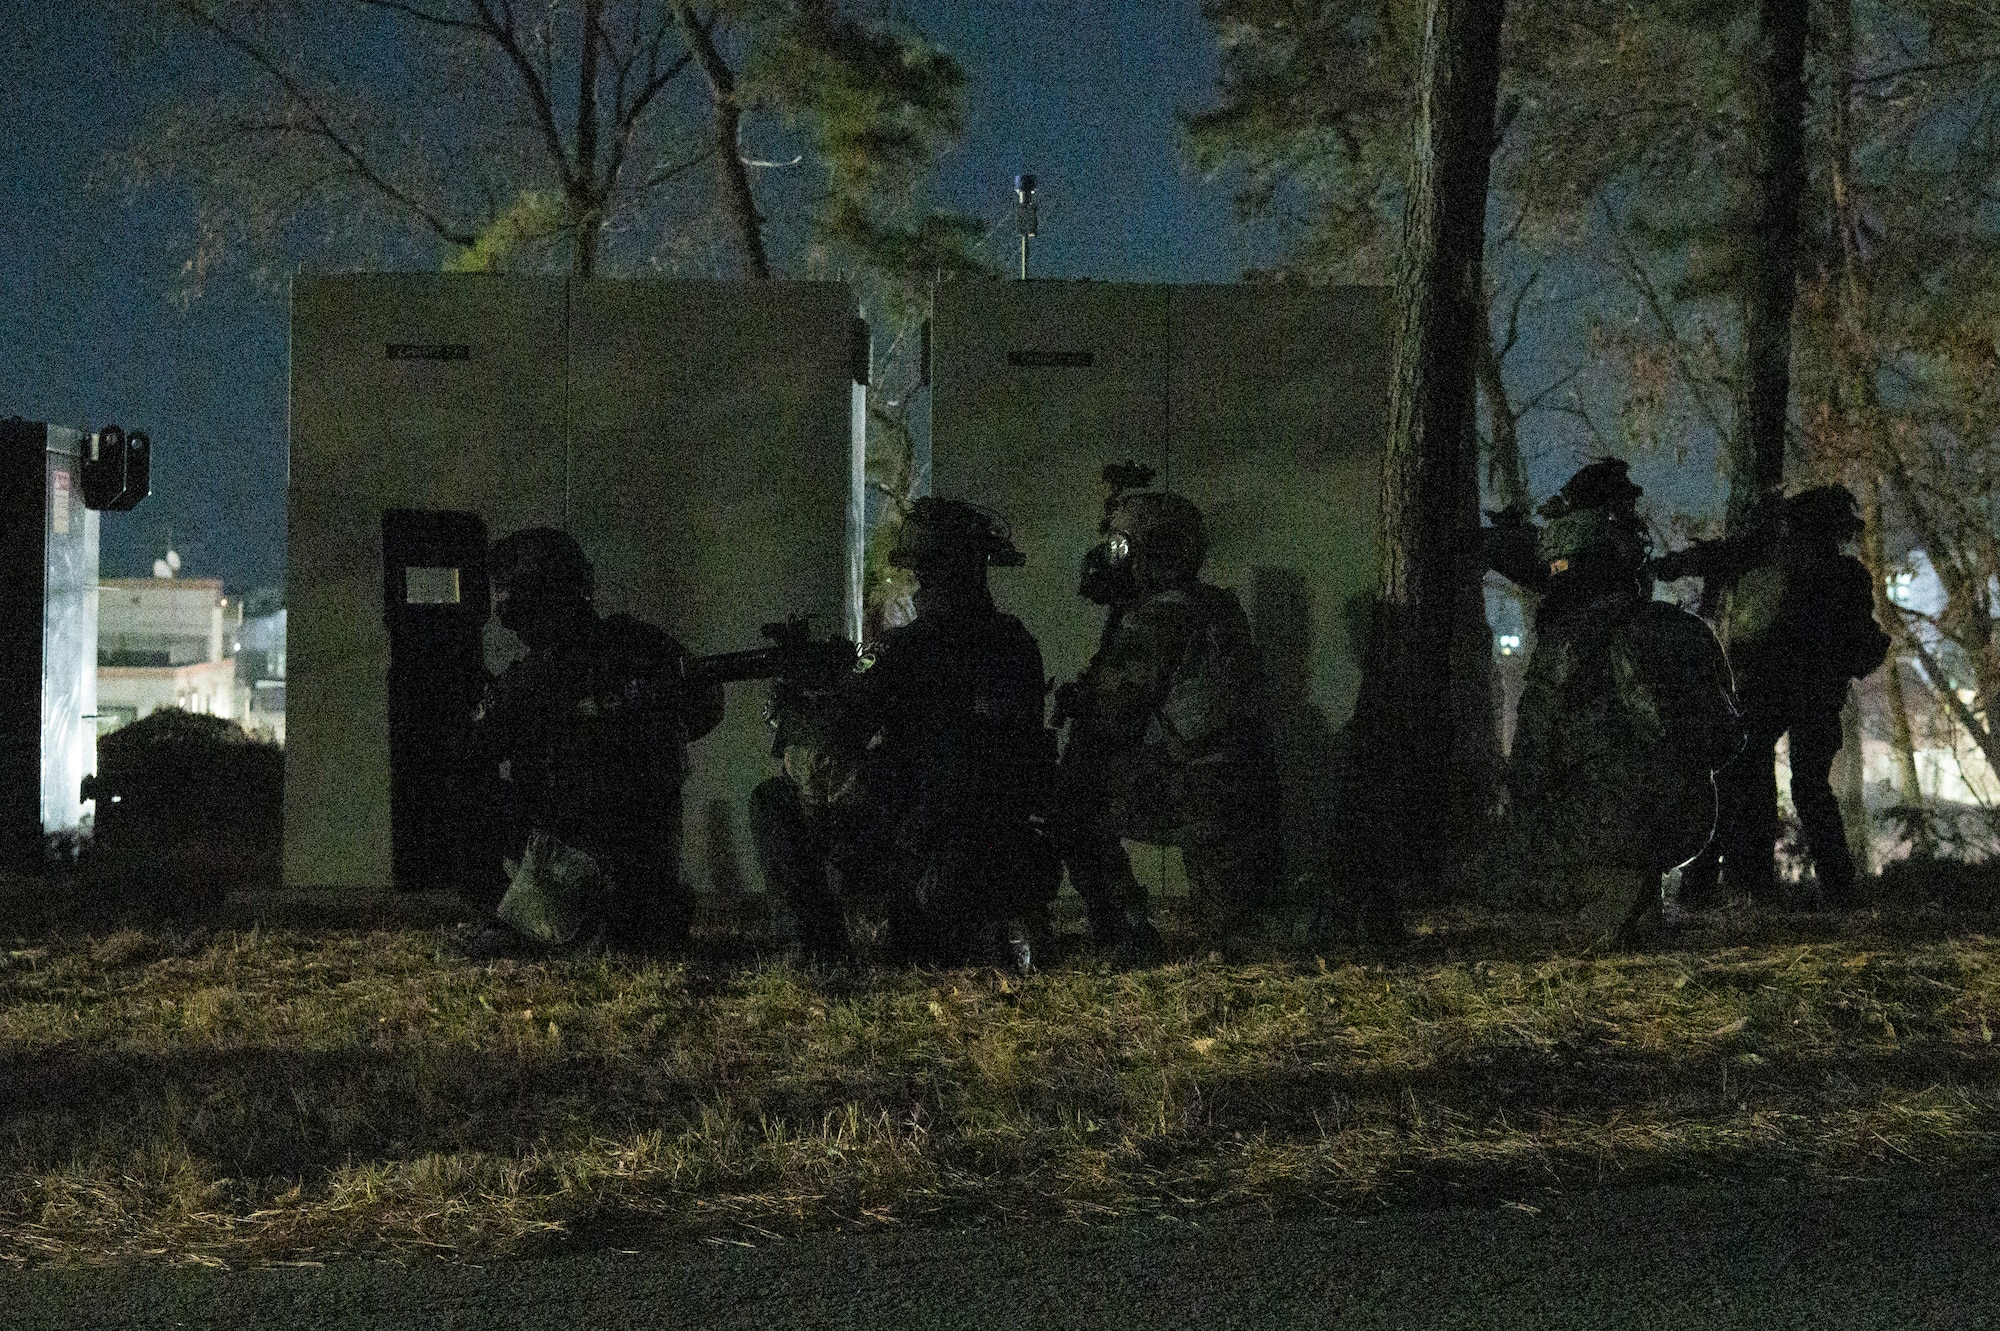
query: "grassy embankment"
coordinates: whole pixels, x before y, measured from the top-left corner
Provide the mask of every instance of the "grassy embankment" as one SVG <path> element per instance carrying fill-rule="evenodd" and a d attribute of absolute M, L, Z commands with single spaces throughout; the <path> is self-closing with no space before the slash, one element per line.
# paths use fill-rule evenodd
<path fill-rule="evenodd" d="M 988 972 L 897 971 L 829 980 L 776 961 L 678 965 L 609 956 L 475 965 L 453 951 L 450 909 L 421 901 L 342 907 L 239 901 L 201 928 L 40 921 L 24 896 L 0 896 L 0 1173 L 0 1262 L 152 1256 L 197 1261 L 314 1260 L 345 1252 L 504 1254 L 568 1230 L 623 1245 L 666 1231 L 722 1239 L 801 1225 L 891 1222 L 972 1213 L 1084 1218 L 1252 1203 L 1353 1206 L 1458 1197 L 1532 1205 L 1550 1189 L 1697 1175 L 1868 1174 L 2000 1163 L 2000 943 L 1978 919 L 1875 915 L 1826 923 L 1744 914 L 1709 919 L 1666 953 L 1577 959 L 1559 926 L 1464 915 L 1434 918 L 1408 948 L 1234 965 L 1200 959 L 1124 975 L 1081 962 L 1017 982 Z"/>

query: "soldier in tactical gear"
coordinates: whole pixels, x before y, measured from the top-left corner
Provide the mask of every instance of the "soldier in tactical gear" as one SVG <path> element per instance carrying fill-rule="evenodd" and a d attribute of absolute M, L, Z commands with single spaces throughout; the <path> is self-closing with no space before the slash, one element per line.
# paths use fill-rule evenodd
<path fill-rule="evenodd" d="M 1638 546 L 1643 553 L 1650 549 L 1650 533 L 1636 506 L 1643 489 L 1630 480 L 1627 462 L 1621 459 L 1600 456 L 1575 472 L 1562 488 L 1536 511 L 1541 518 L 1553 521 L 1569 513 L 1588 510 L 1605 513 L 1623 540 Z M 1540 549 L 1541 531 L 1529 520 L 1525 508 L 1512 508 L 1489 514 L 1493 524 L 1482 531 L 1485 565 L 1531 593 L 1541 594 L 1549 589 L 1551 574 Z"/>
<path fill-rule="evenodd" d="M 1552 519 L 1537 537 L 1544 593 L 1537 617 L 1537 642 L 1527 667 L 1508 775 L 1518 861 L 1533 904 L 1579 912 L 1603 939 L 1632 938 L 1658 910 L 1662 874 L 1695 856 L 1708 841 L 1716 813 L 1710 773 L 1728 760 L 1740 739 L 1722 651 L 1699 618 L 1650 597 L 1643 532 L 1629 498 L 1617 493 L 1609 506 L 1587 502 L 1605 497 L 1593 488 L 1566 489 L 1542 511 Z"/>
<path fill-rule="evenodd" d="M 1745 720 L 1747 740 L 1741 756 L 1717 776 L 1722 811 L 1716 847 L 1732 893 L 1767 897 L 1775 887 L 1774 848 L 1778 833 L 1773 749 L 1779 736 L 1788 735 L 1792 791 L 1824 904 L 1837 907 L 1853 900 L 1855 867 L 1829 776 L 1843 740 L 1840 716 L 1852 679 L 1865 676 L 1884 661 L 1889 640 L 1874 620 L 1871 584 L 1865 566 L 1839 548 L 1862 531 L 1852 494 L 1842 485 L 1828 485 L 1796 493 L 1746 535 L 1699 543 L 1655 562 L 1652 573 L 1661 578 L 1703 577 L 1705 601 L 1727 589 L 1721 629 Z M 1716 860 L 1709 855 L 1683 875 L 1683 893 L 1697 899 L 1713 890 Z"/>
<path fill-rule="evenodd" d="M 1130 487 L 1151 484 L 1151 470 L 1127 465 L 1106 468 L 1110 493 L 1100 530 L 1105 539 L 1085 556 L 1079 594 L 1108 608 L 1100 645 L 1080 677 L 1057 691 L 1056 724 L 1069 726 L 1058 778 L 1057 817 L 1064 864 L 1084 903 L 1095 943 L 1138 961 L 1157 954 L 1160 942 L 1120 838 L 1180 845 L 1194 905 L 1206 934 L 1219 942 L 1272 904 L 1281 853 L 1273 812 L 1277 806 L 1275 768 L 1265 730 L 1260 663 L 1247 618 L 1233 592 L 1199 580 L 1207 545 L 1200 509 L 1176 494 Z"/>
<path fill-rule="evenodd" d="M 674 947 L 685 943 L 692 914 L 691 896 L 680 875 L 686 744 L 713 731 L 724 711 L 720 686 L 689 690 L 681 679 L 686 652 L 668 633 L 628 616 L 601 617 L 594 608 L 594 570 L 575 540 L 560 530 L 538 526 L 496 540 L 489 554 L 495 616 L 528 650 L 490 682 L 473 723 L 475 775 L 491 793 L 497 854 L 512 860 L 514 882 L 502 904 L 501 917 L 536 942 L 561 944 L 596 928 L 615 941 Z"/>
<path fill-rule="evenodd" d="M 1039 647 L 1017 619 L 996 609 L 987 584 L 988 566 L 1017 566 L 1024 561 L 1002 528 L 985 512 L 961 501 L 922 497 L 905 514 L 890 562 L 915 574 L 914 619 L 887 632 L 858 669 L 820 697 L 793 696 L 774 708 L 786 774 L 759 785 L 751 803 L 753 833 L 767 876 L 786 897 L 807 954 L 833 960 L 847 953 L 841 900 L 864 892 L 887 897 L 890 952 L 901 959 L 950 964 L 990 961 L 1028 970 L 1059 881 L 1059 868 L 1039 826 L 1055 761 L 1054 736 L 1043 723 L 1046 684 Z"/>

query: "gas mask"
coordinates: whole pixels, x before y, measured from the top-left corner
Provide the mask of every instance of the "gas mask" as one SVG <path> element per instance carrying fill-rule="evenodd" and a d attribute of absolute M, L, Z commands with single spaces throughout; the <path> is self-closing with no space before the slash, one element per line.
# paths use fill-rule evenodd
<path fill-rule="evenodd" d="M 1087 550 L 1083 558 L 1079 586 L 1079 595 L 1097 604 L 1109 606 L 1133 599 L 1137 591 L 1132 565 L 1130 539 L 1127 533 L 1115 530 L 1107 533 L 1103 541 Z"/>

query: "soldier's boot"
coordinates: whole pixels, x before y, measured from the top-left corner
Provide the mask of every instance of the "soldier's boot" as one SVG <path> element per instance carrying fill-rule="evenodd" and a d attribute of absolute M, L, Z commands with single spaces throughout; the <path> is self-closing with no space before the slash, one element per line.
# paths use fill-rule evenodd
<path fill-rule="evenodd" d="M 840 895 L 831 883 L 837 872 L 831 865 L 825 829 L 809 816 L 795 786 L 783 777 L 773 777 L 753 788 L 749 803 L 749 830 L 758 862 L 772 890 L 776 891 L 789 918 L 790 934 L 803 959 L 810 964 L 836 965 L 849 959 L 845 921 L 840 906 Z"/>
<path fill-rule="evenodd" d="M 1821 909 L 1848 909 L 1858 904 L 1856 888 L 1856 866 L 1848 844 L 1838 807 L 1829 789 L 1821 799 L 1818 792 L 1807 788 L 1800 791 L 1799 810 L 1817 882 L 1817 906 Z"/>
<path fill-rule="evenodd" d="M 1860 904 L 1857 888 L 1854 862 L 1843 844 L 1838 855 L 1814 856 L 1818 892 L 1817 907 L 1824 910 L 1839 910 L 1852 909 Z"/>
<path fill-rule="evenodd" d="M 1158 957 L 1164 944 L 1148 917 L 1146 892 L 1133 873 L 1121 840 L 1108 832 L 1093 828 L 1079 831 L 1073 829 L 1063 845 L 1063 858 L 1071 883 L 1083 901 L 1094 946 L 1120 964 L 1145 964 Z"/>
<path fill-rule="evenodd" d="M 1190 891 L 1190 904 L 1202 930 L 1204 942 L 1231 960 L 1247 960 L 1266 955 L 1283 942 L 1277 911 L 1278 852 L 1275 842 L 1261 829 L 1251 829 L 1241 834 L 1198 842 L 1183 847 L 1183 862 Z"/>
<path fill-rule="evenodd" d="M 1677 903 L 1680 909 L 1687 912 L 1704 910 L 1720 904 L 1721 858 L 1717 844 L 1712 841 L 1692 860 L 1680 867 Z"/>
<path fill-rule="evenodd" d="M 1579 902 L 1578 919 L 1585 928 L 1591 948 L 1628 948 L 1642 946 L 1658 933 L 1660 921 L 1660 873 L 1647 868 L 1617 865 L 1595 865 L 1571 869 L 1572 888 Z"/>
<path fill-rule="evenodd" d="M 1026 922 L 1018 919 L 999 921 L 993 928 L 994 946 L 991 950 L 999 968 L 1024 977 L 1033 973 L 1036 967 L 1037 949 L 1032 933 Z"/>
<path fill-rule="evenodd" d="M 1855 889 L 1856 868 L 1843 823 L 1839 801 L 1832 788 L 1831 771 L 1843 739 L 1837 711 L 1823 711 L 1796 718 L 1789 732 L 1792 778 L 1792 794 L 1814 867 L 1818 888 L 1818 906 L 1822 909 L 1843 909 L 1857 904 Z"/>
<path fill-rule="evenodd" d="M 1093 945 L 1118 968 L 1142 967 L 1157 964 L 1165 952 L 1164 940 L 1148 915 L 1143 887 L 1132 877 L 1128 865 L 1125 876 L 1128 882 L 1114 892 L 1100 895 L 1095 905 L 1085 897 Z"/>

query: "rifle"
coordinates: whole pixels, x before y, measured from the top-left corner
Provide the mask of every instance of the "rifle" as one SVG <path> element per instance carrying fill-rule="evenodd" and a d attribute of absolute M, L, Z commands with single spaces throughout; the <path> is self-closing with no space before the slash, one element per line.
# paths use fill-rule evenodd
<path fill-rule="evenodd" d="M 812 640 L 809 617 L 801 615 L 761 626 L 759 634 L 770 641 L 768 646 L 686 659 L 682 668 L 682 679 L 691 689 L 750 679 L 778 679 L 784 684 L 807 689 L 829 688 L 837 678 L 853 669 L 858 655 L 855 645 L 843 639 Z"/>

